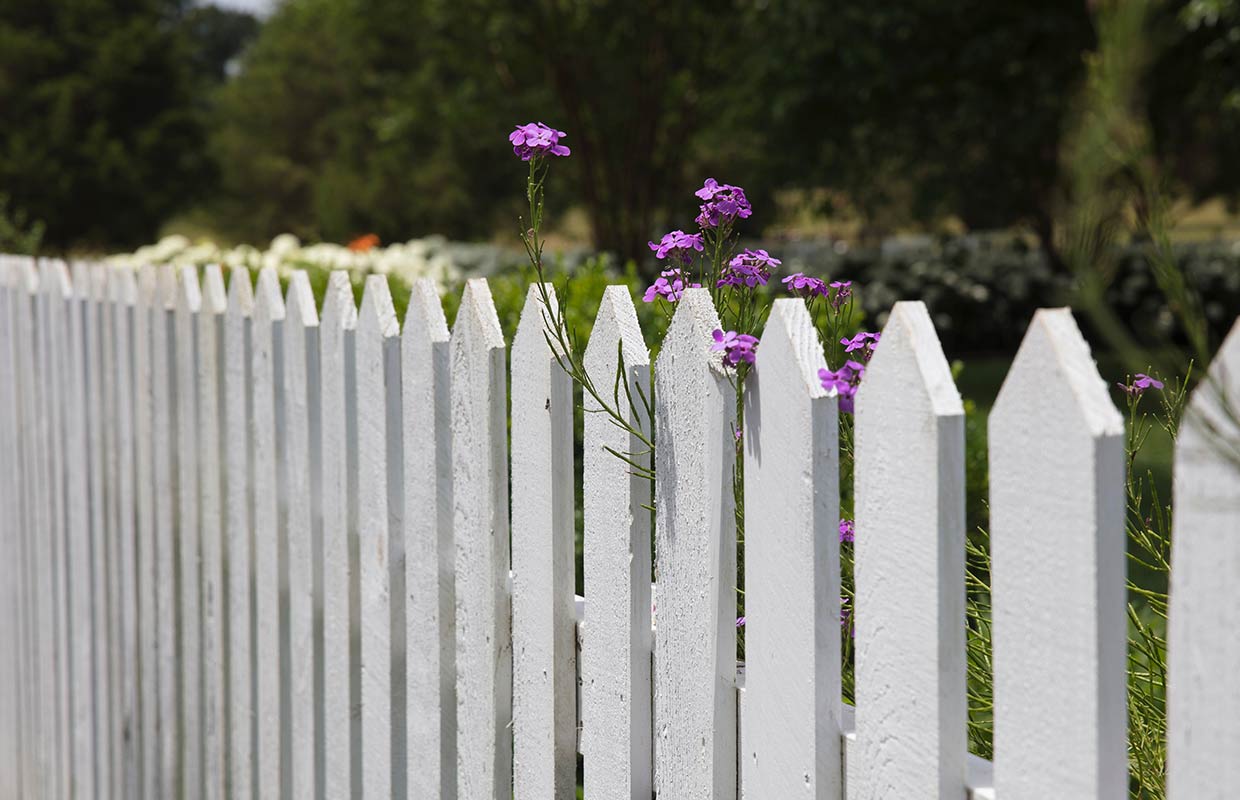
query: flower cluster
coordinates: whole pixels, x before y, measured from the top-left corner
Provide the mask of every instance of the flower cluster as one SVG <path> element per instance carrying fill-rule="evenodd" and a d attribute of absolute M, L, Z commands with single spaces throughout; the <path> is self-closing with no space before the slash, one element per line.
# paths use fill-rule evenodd
<path fill-rule="evenodd" d="M 696 220 L 702 229 L 716 228 L 723 224 L 727 224 L 737 219 L 746 219 L 752 215 L 752 209 L 741 187 L 725 184 L 719 184 L 714 178 L 707 178 L 703 187 L 694 194 L 704 202 L 700 206 L 700 212 Z"/>
<path fill-rule="evenodd" d="M 844 413 L 854 413 L 854 398 L 858 387 L 865 370 L 865 365 L 849 359 L 840 369 L 835 371 L 825 368 L 820 369 L 818 373 L 823 388 L 839 397 L 839 410 Z"/>
<path fill-rule="evenodd" d="M 516 127 L 508 138 L 513 147 L 513 152 L 524 161 L 547 156 L 569 156 L 571 151 L 568 147 L 559 143 L 560 138 L 565 137 L 567 133 L 550 128 L 542 123 L 529 123 Z"/>
<path fill-rule="evenodd" d="M 829 289 L 834 290 L 830 295 L 830 302 L 833 308 L 838 309 L 842 308 L 851 296 L 852 292 L 851 287 L 852 281 L 834 281 L 829 284 Z"/>
<path fill-rule="evenodd" d="M 839 542 L 844 543 L 849 543 L 854 542 L 855 536 L 855 529 L 853 520 L 841 518 L 839 522 Z"/>
<path fill-rule="evenodd" d="M 655 252 L 656 258 L 660 260 L 666 259 L 680 262 L 685 265 L 692 263 L 694 251 L 701 253 L 704 248 L 703 234 L 699 233 L 695 234 L 688 234 L 681 230 L 674 230 L 664 235 L 658 243 L 652 241 L 648 243 L 651 250 Z"/>
<path fill-rule="evenodd" d="M 679 267 L 662 272 L 660 277 L 647 289 L 643 297 L 644 302 L 652 302 L 660 296 L 669 302 L 674 303 L 681 299 L 686 288 L 700 288 L 700 283 L 688 283 L 688 278 Z"/>
<path fill-rule="evenodd" d="M 839 342 L 845 346 L 845 353 L 851 353 L 860 350 L 860 355 L 864 362 L 868 363 L 872 356 L 875 349 L 881 338 L 881 333 L 875 333 L 862 331 L 851 338 L 841 338 Z"/>
<path fill-rule="evenodd" d="M 772 258 L 766 250 L 757 250 L 745 249 L 743 252 L 733 257 L 724 269 L 721 278 L 716 282 L 719 287 L 727 286 L 753 288 L 759 285 L 767 285 L 771 272 L 783 263 L 778 259 Z"/>
<path fill-rule="evenodd" d="M 826 296 L 828 292 L 827 285 L 820 279 L 808 276 L 801 272 L 797 272 L 786 277 L 781 281 L 789 291 L 800 296 L 807 298 L 814 296 Z"/>
<path fill-rule="evenodd" d="M 1133 377 L 1132 383 L 1128 384 L 1118 383 L 1118 387 L 1124 391 L 1130 398 L 1135 398 L 1139 397 L 1147 390 L 1152 388 L 1160 390 L 1164 388 L 1164 383 L 1150 376 L 1143 373 L 1136 373 Z"/>
<path fill-rule="evenodd" d="M 742 362 L 753 364 L 756 357 L 756 348 L 759 342 L 758 338 L 751 335 L 717 329 L 712 334 L 714 341 L 711 350 L 725 353 L 723 359 L 726 365 L 736 367 Z"/>

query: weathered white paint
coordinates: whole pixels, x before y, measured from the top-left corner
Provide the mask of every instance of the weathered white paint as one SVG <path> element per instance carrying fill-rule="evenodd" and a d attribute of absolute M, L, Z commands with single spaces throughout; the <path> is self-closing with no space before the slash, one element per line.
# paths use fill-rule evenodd
<path fill-rule="evenodd" d="M 64 443 L 66 400 L 60 384 L 63 379 L 67 332 L 66 315 L 72 294 L 64 262 L 54 260 L 40 260 L 44 317 L 40 330 L 45 344 L 41 351 L 43 367 L 44 414 L 48 425 L 46 443 L 50 473 L 48 477 L 49 550 L 51 575 L 54 661 L 44 667 L 54 674 L 57 785 L 70 792 L 75 784 L 75 766 L 79 761 L 74 751 L 72 734 L 71 659 L 69 621 L 70 589 L 68 585 L 66 546 L 65 450 Z"/>
<path fill-rule="evenodd" d="M 355 570 L 350 550 L 351 476 L 355 474 L 355 432 L 351 432 L 356 415 L 354 340 L 357 317 L 349 276 L 344 271 L 334 271 L 329 278 L 321 320 L 320 359 L 321 370 L 322 534 L 320 583 L 322 587 L 322 660 L 323 682 L 321 755 L 315 760 L 322 765 L 323 797 L 330 798 L 354 796 L 353 746 L 355 718 L 351 711 L 351 694 L 350 579 Z"/>
<path fill-rule="evenodd" d="M 510 625 L 508 479 L 506 432 L 504 340 L 486 279 L 471 279 L 466 285 L 450 341 L 451 374 L 451 410 L 456 592 L 458 766 L 459 796 L 471 800 L 511 800 L 512 741 L 511 736 L 512 658 Z"/>
<path fill-rule="evenodd" d="M 224 332 L 227 298 L 221 268 L 213 264 L 204 268 L 197 331 L 198 359 L 197 363 L 201 566 L 202 640 L 202 678 L 203 796 L 209 800 L 224 800 L 227 782 L 225 755 L 226 740 L 225 647 L 224 519 L 225 515 L 223 457 L 223 411 L 226 401 L 223 376 L 225 347 Z"/>
<path fill-rule="evenodd" d="M 733 489 L 735 392 L 718 353 L 711 351 L 712 331 L 721 327 L 707 289 L 689 289 L 679 303 L 655 365 L 656 484 L 655 489 L 658 602 L 654 675 L 656 790 L 660 796 L 697 800 L 736 796 L 736 546 Z"/>
<path fill-rule="evenodd" d="M 449 332 L 434 282 L 423 278 L 413 285 L 401 334 L 404 474 L 404 522 L 406 585 L 407 743 L 409 758 L 409 796 L 457 800 L 456 761 L 455 573 L 452 516 Z"/>
<path fill-rule="evenodd" d="M 514 796 L 515 800 L 572 800 L 576 795 L 576 645 L 574 637 L 574 534 L 573 395 L 571 379 L 557 361 L 548 340 L 557 303 L 553 286 L 544 285 L 550 305 L 544 305 L 539 285 L 530 285 L 512 348 L 511 362 L 512 554 L 513 726 Z"/>
<path fill-rule="evenodd" d="M 855 531 L 857 757 L 848 759 L 848 794 L 854 800 L 906 797 L 963 798 L 966 744 L 964 536 L 964 412 L 926 307 L 920 302 L 896 303 L 856 397 Z"/>
<path fill-rule="evenodd" d="M 399 329 L 385 275 L 368 276 L 358 316 L 356 339 L 357 485 L 358 572 L 360 607 L 361 757 L 362 797 L 383 799 L 392 795 L 392 672 L 390 574 L 389 480 L 388 437 L 398 434 L 389 424 L 393 403 L 399 407 L 399 374 L 389 371 L 390 353 L 399 354 Z"/>
<path fill-rule="evenodd" d="M 179 605 L 177 613 L 180 654 L 179 690 L 181 706 L 181 728 L 180 737 L 182 770 L 181 795 L 186 800 L 201 798 L 203 779 L 202 769 L 201 656 L 201 540 L 199 527 L 199 464 L 198 357 L 199 313 L 201 306 L 201 291 L 196 267 L 187 264 L 179 270 L 175 317 L 176 335 L 175 369 L 176 377 L 176 445 L 178 506 L 177 543 L 179 562 Z"/>
<path fill-rule="evenodd" d="M 137 300 L 134 319 L 134 373 L 133 378 L 135 441 L 135 500 L 138 629 L 139 745 L 140 797 L 156 798 L 159 784 L 158 671 L 155 552 L 153 386 L 152 339 L 162 311 L 158 301 L 156 269 L 146 265 L 139 271 Z"/>
<path fill-rule="evenodd" d="M 153 316 L 151 357 L 153 364 L 153 423 L 156 539 L 155 547 L 159 714 L 157 734 L 160 746 L 160 795 L 167 797 L 177 794 L 181 785 L 180 728 L 176 620 L 177 597 L 176 576 L 176 514 L 177 484 L 175 451 L 176 409 L 176 364 L 175 307 L 177 291 L 176 271 L 171 265 L 159 267 L 157 285 L 158 309 Z"/>
<path fill-rule="evenodd" d="M 279 554 L 281 487 L 278 463 L 283 447 L 283 347 L 285 311 L 276 269 L 266 266 L 259 274 L 255 289 L 251 344 L 251 382 L 252 412 L 250 424 L 253 464 L 253 576 L 256 743 L 255 792 L 259 798 L 281 797 L 282 787 L 280 572 Z"/>
<path fill-rule="evenodd" d="M 112 270 L 108 282 L 112 324 L 114 416 L 116 459 L 115 479 L 117 552 L 119 561 L 119 594 L 117 598 L 120 624 L 118 653 L 120 673 L 116 709 L 118 713 L 119 730 L 116 736 L 118 755 L 114 795 L 118 797 L 136 797 L 139 791 L 138 734 L 139 715 L 138 694 L 138 626 L 135 521 L 135 448 L 133 383 L 133 329 L 137 289 L 135 272 Z"/>
<path fill-rule="evenodd" d="M 1128 796 L 1126 733 L 1127 624 L 1126 620 L 1123 423 L 1069 310 L 1059 309 L 1036 312 L 989 418 L 991 575 L 993 619 L 995 790 L 1003 800 L 1032 800 L 1050 797 L 1084 797 L 1119 800 Z M 1053 663 L 1047 660 L 1048 642 L 1054 642 Z"/>
<path fill-rule="evenodd" d="M 228 304 L 225 318 L 224 357 L 225 521 L 225 576 L 228 600 L 228 652 L 227 656 L 229 796 L 240 800 L 255 797 L 253 752 L 254 748 L 255 704 L 253 685 L 253 594 L 251 582 L 253 559 L 253 454 L 251 448 L 251 352 L 253 301 L 253 291 L 248 270 L 238 269 L 231 272 L 228 288 Z"/>
<path fill-rule="evenodd" d="M 741 760 L 745 797 L 839 798 L 841 790 L 840 666 L 838 508 L 838 423 L 835 400 L 822 387 L 817 371 L 826 367 L 819 335 L 802 299 L 776 299 L 761 337 L 755 372 L 747 387 L 743 435 L 745 451 L 745 609 L 746 703 L 744 711 Z"/>
<path fill-rule="evenodd" d="M 0 640 L 13 643 L 0 656 L 0 796 L 19 797 L 21 791 L 22 757 L 21 733 L 25 730 L 19 691 L 23 678 L 20 666 L 22 609 L 19 489 L 17 452 L 16 381 L 13 346 L 16 338 L 11 301 L 15 271 L 8 256 L 0 256 L 0 473 L 11 478 L 0 482 L 0 626 Z"/>
<path fill-rule="evenodd" d="M 87 381 L 86 323 L 94 314 L 94 305 L 90 297 L 90 279 L 84 262 L 73 265 L 75 292 L 68 315 L 67 363 L 61 379 L 67 407 L 65 421 L 68 579 L 71 590 L 69 618 L 73 627 L 71 658 L 72 733 L 74 790 L 83 796 L 94 797 L 97 792 L 95 781 L 95 715 L 93 665 L 95 640 L 92 616 L 93 600 L 90 589 L 92 580 L 91 497 L 89 486 L 91 467 L 87 428 L 88 418 L 87 407 L 99 395 Z M 92 371 L 99 369 L 92 363 Z"/>
<path fill-rule="evenodd" d="M 312 530 L 317 516 L 318 494 L 312 491 L 311 468 L 311 443 L 318 439 L 318 397 L 319 321 L 307 273 L 300 271 L 291 274 L 286 295 L 285 366 L 285 396 L 286 446 L 282 452 L 288 503 L 284 529 L 288 593 L 288 653 L 290 674 L 285 689 L 289 701 L 290 766 L 289 786 L 293 798 L 313 798 L 315 793 L 315 742 L 316 732 L 314 678 L 314 571 Z"/>
<path fill-rule="evenodd" d="M 1211 364 L 1206 378 L 1194 391 L 1182 420 L 1176 445 L 1174 479 L 1174 529 L 1170 586 L 1168 677 L 1168 797 L 1172 800 L 1222 800 L 1240 795 L 1240 663 L 1240 469 L 1240 325 L 1235 324 Z M 1157 402 L 1157 398 L 1147 397 L 1143 403 Z"/>
<path fill-rule="evenodd" d="M 16 372 L 27 377 L 18 382 L 18 428 L 22 467 L 18 473 L 23 501 L 22 540 L 25 608 L 24 669 L 28 689 L 23 717 L 30 725 L 27 769 L 23 773 L 23 796 L 39 797 L 46 793 L 48 784 L 47 767 L 51 747 L 49 730 L 52 712 L 46 705 L 44 688 L 48 675 L 41 662 L 43 639 L 51 633 L 42 622 L 44 599 L 38 571 L 40 566 L 38 541 L 45 537 L 40 503 L 40 449 L 38 439 L 38 384 L 35 310 L 38 279 L 32 259 L 23 259 L 16 263 L 15 290 Z"/>
<path fill-rule="evenodd" d="M 585 413 L 583 466 L 584 514 L 583 562 L 587 625 L 581 630 L 581 749 L 584 756 L 584 785 L 587 796 L 595 800 L 647 800 L 652 796 L 651 687 L 651 569 L 650 482 L 606 448 L 645 466 L 650 458 L 641 442 L 604 413 L 595 399 L 583 392 Z M 639 390 L 649 396 L 650 361 L 627 286 L 606 287 L 583 360 L 592 382 L 609 406 L 619 411 L 629 423 L 650 435 L 650 421 L 641 402 Z M 622 381 L 627 382 L 634 404 L 631 408 Z"/>

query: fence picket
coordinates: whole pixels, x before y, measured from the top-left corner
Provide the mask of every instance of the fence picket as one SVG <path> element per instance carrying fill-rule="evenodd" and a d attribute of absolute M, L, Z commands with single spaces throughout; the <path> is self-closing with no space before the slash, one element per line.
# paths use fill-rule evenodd
<path fill-rule="evenodd" d="M 140 714 L 139 731 L 140 797 L 158 798 L 159 768 L 157 617 L 155 598 L 156 569 L 155 558 L 153 379 L 152 349 L 154 329 L 162 312 L 157 295 L 157 276 L 155 268 L 148 265 L 139 270 L 134 322 L 134 364 L 133 387 L 134 398 L 137 567 L 136 577 L 138 620 L 138 674 Z"/>
<path fill-rule="evenodd" d="M 251 344 L 251 383 L 252 411 L 250 431 L 254 472 L 253 493 L 253 583 L 256 740 L 255 791 L 259 798 L 283 797 L 282 744 L 283 713 L 281 698 L 282 675 L 280 608 L 281 583 L 279 549 L 281 507 L 284 501 L 278 463 L 284 446 L 283 349 L 285 310 L 276 270 L 267 266 L 260 271 L 255 289 Z"/>
<path fill-rule="evenodd" d="M 993 599 L 995 791 L 1004 800 L 1075 796 L 1118 800 L 1128 796 L 1126 734 L 1126 620 L 1123 420 L 1111 401 L 1086 344 L 1067 308 L 1036 312 L 990 415 L 991 594 Z M 1046 669 L 1046 646 L 1056 641 L 1055 669 Z"/>
<path fill-rule="evenodd" d="M 353 701 L 350 633 L 351 579 L 356 573 L 350 545 L 351 506 L 354 496 L 350 489 L 355 469 L 355 383 L 354 340 L 357 318 L 351 284 L 347 272 L 335 271 L 330 274 L 323 306 L 320 344 L 321 384 L 322 522 L 320 572 L 322 591 L 322 687 L 321 753 L 315 761 L 322 765 L 321 797 L 332 798 L 358 795 L 352 756 L 356 721 L 351 711 Z"/>
<path fill-rule="evenodd" d="M 252 366 L 250 359 L 253 321 L 253 289 L 248 271 L 243 268 L 231 271 L 224 325 L 224 413 L 226 518 L 225 523 L 225 577 L 227 592 L 226 632 L 227 642 L 227 707 L 229 796 L 241 800 L 255 796 L 254 773 L 255 723 L 252 568 L 254 543 L 252 534 L 254 478 L 254 463 L 251 442 L 252 399 L 250 393 Z"/>
<path fill-rule="evenodd" d="M 389 456 L 389 437 L 398 438 L 400 397 L 399 360 L 399 330 L 385 275 L 368 276 L 358 316 L 356 339 L 357 419 L 357 492 L 358 571 L 360 612 L 361 748 L 362 797 L 385 798 L 392 796 L 393 778 L 392 662 L 391 547 L 391 515 L 388 481 L 393 472 Z"/>
<path fill-rule="evenodd" d="M 203 271 L 197 327 L 197 387 L 199 457 L 199 513 L 201 596 L 201 710 L 203 795 L 209 800 L 220 800 L 225 796 L 226 782 L 225 759 L 225 649 L 223 559 L 223 521 L 225 514 L 222 462 L 224 447 L 221 433 L 223 408 L 226 401 L 223 391 L 224 318 L 227 302 L 222 274 L 218 265 L 208 265 Z"/>
<path fill-rule="evenodd" d="M 175 267 L 167 265 L 159 267 L 156 292 L 158 300 L 152 323 L 153 401 L 154 480 L 156 595 L 159 705 L 158 738 L 160 745 L 160 797 L 175 796 L 181 787 L 181 764 L 178 732 L 180 728 L 180 699 L 178 689 L 178 677 L 176 612 L 178 597 L 176 578 L 177 561 L 176 538 L 176 507 L 178 485 L 175 471 L 176 413 L 176 344 L 175 313 L 177 282 Z"/>
<path fill-rule="evenodd" d="M 285 402 L 286 446 L 283 450 L 288 511 L 283 532 L 288 589 L 288 655 L 290 670 L 284 690 L 289 707 L 290 789 L 293 798 L 313 798 L 315 793 L 315 722 L 314 591 L 313 530 L 319 516 L 319 494 L 313 487 L 319 482 L 311 476 L 317 465 L 319 382 L 319 320 L 307 273 L 300 271 L 291 274 L 287 290 L 285 345 Z"/>
<path fill-rule="evenodd" d="M 638 438 L 617 425 L 588 394 L 582 395 L 585 409 L 583 466 L 585 623 L 581 635 L 581 741 L 586 795 L 593 800 L 645 800 L 652 795 L 651 688 L 651 573 L 650 482 L 608 449 L 647 467 L 650 457 Z M 650 435 L 650 422 L 640 396 L 649 396 L 649 357 L 627 286 L 607 286 L 584 355 L 584 366 L 603 399 L 632 425 Z"/>
<path fill-rule="evenodd" d="M 693 800 L 736 796 L 736 547 L 733 491 L 735 392 L 718 353 L 711 351 L 712 332 L 721 326 L 707 289 L 688 289 L 679 303 L 655 365 L 656 480 L 655 484 L 657 595 L 654 672 L 656 790 L 659 795 Z"/>
<path fill-rule="evenodd" d="M 76 760 L 73 753 L 71 696 L 69 666 L 71 662 L 68 607 L 69 593 L 66 555 L 63 434 L 65 399 L 59 387 L 66 334 L 65 323 L 66 304 L 71 292 L 63 261 L 40 260 L 42 318 L 40 322 L 42 395 L 43 445 L 46 449 L 45 462 L 47 470 L 44 498 L 48 524 L 43 545 L 50 586 L 52 656 L 42 667 L 51 674 L 53 683 L 55 738 L 54 784 L 59 792 L 70 793 L 74 790 Z"/>
<path fill-rule="evenodd" d="M 518 800 L 572 800 L 576 794 L 576 683 L 574 559 L 573 393 L 571 379 L 561 367 L 547 337 L 557 304 L 553 286 L 544 285 L 550 305 L 544 305 L 539 285 L 530 285 L 513 343 L 511 359 L 512 427 L 512 602 L 514 797 Z"/>
<path fill-rule="evenodd" d="M 176 444 L 178 505 L 177 534 L 179 596 L 177 613 L 180 671 L 178 675 L 181 707 L 181 796 L 186 800 L 198 800 L 202 793 L 201 639 L 201 538 L 199 526 L 199 425 L 198 347 L 201 292 L 196 266 L 188 265 L 180 268 L 175 313 Z"/>
<path fill-rule="evenodd" d="M 60 381 L 65 394 L 66 478 L 67 525 L 66 548 L 69 584 L 73 588 L 68 616 L 74 629 L 71 644 L 72 743 L 74 755 L 73 772 L 76 792 L 89 797 L 96 797 L 95 772 L 95 714 L 93 672 L 93 635 L 91 584 L 91 517 L 89 483 L 90 467 L 87 440 L 87 400 L 95 396 L 87 382 L 86 324 L 93 311 L 87 307 L 91 302 L 89 273 L 84 263 L 76 263 L 73 269 L 74 293 L 68 308 L 66 362 Z"/>
<path fill-rule="evenodd" d="M 459 795 L 470 800 L 510 800 L 512 758 L 511 721 L 512 673 L 509 534 L 504 339 L 486 279 L 472 279 L 466 284 L 450 340 L 451 376 L 453 493 L 455 546 Z"/>
<path fill-rule="evenodd" d="M 1240 795 L 1240 765 L 1234 755 L 1240 751 L 1240 606 L 1237 581 L 1240 547 L 1236 534 L 1240 527 L 1240 415 L 1240 323 L 1234 325 L 1211 363 L 1208 374 L 1191 395 L 1176 441 L 1174 477 L 1174 531 L 1170 585 L 1168 676 L 1168 799 L 1222 800 Z"/>
<path fill-rule="evenodd" d="M 449 333 L 435 284 L 428 279 L 419 279 L 412 288 L 402 332 L 402 377 L 404 480 L 404 530 L 406 561 L 407 745 L 409 756 L 409 796 L 456 800 L 455 592 L 451 470 Z"/>
<path fill-rule="evenodd" d="M 22 502 L 21 541 L 24 609 L 23 614 L 23 673 L 30 691 L 25 693 L 23 719 L 31 724 L 25 749 L 27 761 L 23 776 L 23 796 L 38 797 L 45 793 L 47 784 L 46 763 L 49 744 L 47 731 L 51 718 L 50 708 L 45 714 L 43 685 L 47 675 L 41 667 L 41 645 L 44 628 L 40 626 L 41 600 L 36 542 L 43 530 L 39 511 L 39 449 L 37 445 L 37 366 L 35 297 L 38 287 L 38 278 L 31 258 L 16 261 L 14 287 L 15 356 L 16 374 L 26 377 L 18 382 L 16 396 L 21 470 L 17 472 Z"/>
<path fill-rule="evenodd" d="M 895 305 L 856 399 L 855 527 L 856 745 L 847 758 L 849 797 L 865 800 L 889 797 L 956 797 L 964 793 L 966 744 L 964 542 L 964 413 L 926 307 L 921 302 L 900 302 Z"/>
<path fill-rule="evenodd" d="M 0 605 L 0 640 L 13 643 L 0 657 L 0 796 L 19 797 L 21 789 L 21 732 L 23 728 L 18 690 L 22 679 L 20 668 L 20 610 L 22 601 L 20 585 L 18 536 L 20 529 L 18 514 L 19 495 L 17 489 L 18 466 L 15 462 L 17 425 L 14 394 L 16 378 L 12 357 L 12 347 L 16 334 L 12 326 L 13 316 L 11 305 L 13 267 L 11 257 L 0 255 L 0 473 L 12 478 L 0 481 Z"/>
<path fill-rule="evenodd" d="M 122 667 L 117 695 L 119 721 L 117 772 L 114 778 L 115 792 L 118 797 L 137 797 L 139 791 L 138 758 L 138 628 L 135 520 L 135 433 L 133 377 L 133 340 L 135 307 L 137 290 L 134 271 L 111 271 L 108 281 L 112 318 L 112 342 L 114 354 L 114 394 L 116 450 L 116 503 L 119 570 L 119 654 Z"/>
<path fill-rule="evenodd" d="M 823 389 L 817 372 L 826 365 L 816 328 L 802 299 L 776 299 L 762 335 L 755 372 L 745 394 L 745 557 L 746 677 L 741 760 L 745 796 L 754 798 L 802 796 L 822 800 L 841 796 L 840 643 L 837 607 L 839 594 L 838 503 L 838 423 L 835 400 Z"/>

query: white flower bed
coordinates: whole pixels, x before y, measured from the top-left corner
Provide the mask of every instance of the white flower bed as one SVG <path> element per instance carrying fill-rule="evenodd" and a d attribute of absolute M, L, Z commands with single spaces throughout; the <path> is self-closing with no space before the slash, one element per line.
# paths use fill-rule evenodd
<path fill-rule="evenodd" d="M 283 275 L 298 269 L 344 270 L 361 275 L 373 273 L 392 275 L 408 283 L 424 277 L 430 278 L 443 288 L 458 281 L 471 265 L 460 265 L 454 261 L 451 244 L 437 236 L 363 250 L 352 250 L 344 246 L 327 243 L 304 245 L 292 234 L 283 234 L 274 238 L 266 251 L 247 245 L 225 249 L 208 240 L 194 242 L 181 235 L 169 236 L 152 245 L 142 247 L 132 253 L 113 255 L 105 260 L 114 267 L 135 269 L 145 264 L 182 266 L 189 265 L 201 267 L 214 262 L 231 269 L 244 268 L 255 270 L 271 266 Z"/>

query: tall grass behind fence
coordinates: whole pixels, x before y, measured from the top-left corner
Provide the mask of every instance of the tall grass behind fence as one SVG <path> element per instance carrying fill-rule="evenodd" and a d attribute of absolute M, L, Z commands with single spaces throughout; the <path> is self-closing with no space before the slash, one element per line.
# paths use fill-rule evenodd
<path fill-rule="evenodd" d="M 652 367 L 628 289 L 607 289 L 585 359 L 596 385 L 654 395 L 653 416 L 631 403 L 631 422 L 656 438 L 654 489 L 615 453 L 647 465 L 629 433 L 586 406 L 584 474 L 573 473 L 572 390 L 543 331 L 548 310 L 532 286 L 507 365 L 505 339 L 485 280 L 469 281 L 450 332 L 433 283 L 416 284 L 402 326 L 382 277 L 369 279 L 359 308 L 344 274 L 333 275 L 320 312 L 304 275 L 294 275 L 283 295 L 274 270 L 225 276 L 216 268 L 122 270 L 0 258 L 0 665 L 0 798 L 402 798 L 566 800 L 575 796 L 578 753 L 589 800 L 764 798 L 974 798 L 1121 798 L 1127 796 L 1123 425 L 1069 311 L 1036 314 L 990 418 L 995 693 L 993 765 L 966 752 L 963 409 L 929 314 L 920 302 L 896 303 L 856 403 L 856 708 L 840 703 L 837 404 L 817 379 L 823 351 L 801 300 L 774 303 L 745 400 L 746 664 L 736 664 L 733 385 L 710 341 L 718 319 L 705 290 L 687 291 Z M 1240 794 L 1240 544 L 1240 480 L 1234 458 L 1211 444 L 1237 433 L 1227 400 L 1240 392 L 1240 334 L 1232 334 L 1191 405 L 1178 449 L 1169 700 L 1171 797 L 1231 798 Z M 585 599 L 573 597 L 573 496 L 579 479 L 585 495 Z"/>

